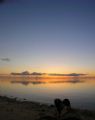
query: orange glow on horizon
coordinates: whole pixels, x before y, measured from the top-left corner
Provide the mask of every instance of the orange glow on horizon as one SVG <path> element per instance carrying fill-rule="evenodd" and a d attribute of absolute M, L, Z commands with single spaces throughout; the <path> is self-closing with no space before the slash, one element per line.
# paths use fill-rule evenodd
<path fill-rule="evenodd" d="M 50 67 L 39 69 L 40 68 L 35 68 L 31 69 L 31 67 L 25 67 L 24 69 L 24 66 L 17 67 L 15 68 L 11 67 L 7 66 L 9 67 L 5 66 L 7 67 L 1 67 L 0 70 L 0 74 L 10 74 L 12 72 L 21 73 L 19 72 L 28 71 L 31 73 L 34 72 L 45 73 L 50 74 L 48 73 L 59 74 L 64 74 L 77 73 L 81 73 L 88 74 L 94 76 L 95 75 L 95 71 L 93 70 L 87 70 L 89 69 L 85 70 L 87 69 L 83 70 L 82 69 L 80 70 L 74 70 L 70 68 L 71 69 L 67 68 L 69 69 L 64 68 L 56 67 L 58 66 L 54 67 L 52 67 L 48 68 Z"/>

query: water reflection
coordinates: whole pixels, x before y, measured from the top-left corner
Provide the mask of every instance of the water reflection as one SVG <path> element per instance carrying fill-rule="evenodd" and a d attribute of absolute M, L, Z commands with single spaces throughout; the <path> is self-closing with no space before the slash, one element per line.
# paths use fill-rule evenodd
<path fill-rule="evenodd" d="M 63 83 L 70 83 L 75 84 L 87 82 L 85 80 L 75 79 L 68 79 L 70 80 L 66 79 L 68 80 L 47 80 L 49 81 L 45 80 L 18 80 L 20 81 L 13 80 L 9 81 L 13 84 L 19 84 L 26 85 L 26 86 L 30 84 L 37 85 L 37 84 L 41 84 L 54 83 L 58 84 Z"/>
<path fill-rule="evenodd" d="M 14 81 L 16 80 L 10 82 L 13 84 L 21 84 L 26 86 L 30 84 L 36 85 L 37 84 L 45 84 L 45 82 L 39 81 Z"/>
<path fill-rule="evenodd" d="M 44 78 L 39 78 L 19 77 L 8 77 L 4 78 L 0 78 L 0 95 L 10 96 L 17 97 L 20 99 L 26 98 L 25 99 L 39 102 L 46 103 L 53 103 L 53 100 L 56 98 L 60 98 L 64 99 L 65 98 L 69 98 L 72 103 L 72 104 L 74 107 L 83 108 L 95 109 L 95 79 L 75 77 L 63 78 L 56 78 L 52 79 Z"/>

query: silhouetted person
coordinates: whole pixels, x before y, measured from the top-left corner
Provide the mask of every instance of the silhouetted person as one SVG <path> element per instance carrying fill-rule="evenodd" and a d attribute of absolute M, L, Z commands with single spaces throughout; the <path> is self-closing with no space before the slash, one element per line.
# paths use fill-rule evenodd
<path fill-rule="evenodd" d="M 56 99 L 55 98 L 54 103 L 58 112 L 58 116 L 60 119 L 61 112 L 63 108 L 63 104 L 61 100 L 60 99 Z"/>
<path fill-rule="evenodd" d="M 63 102 L 64 107 L 67 111 L 71 110 L 71 106 L 70 101 L 69 99 L 64 99 Z"/>

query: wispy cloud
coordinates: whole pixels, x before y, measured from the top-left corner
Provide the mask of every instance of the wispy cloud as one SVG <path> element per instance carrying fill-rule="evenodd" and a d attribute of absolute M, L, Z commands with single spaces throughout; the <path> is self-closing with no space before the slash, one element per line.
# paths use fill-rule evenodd
<path fill-rule="evenodd" d="M 9 62 L 12 60 L 9 58 L 1 58 L 0 60 L 2 61 Z"/>
<path fill-rule="evenodd" d="M 78 73 L 71 73 L 69 74 L 48 74 L 51 76 L 84 76 L 88 74 Z"/>

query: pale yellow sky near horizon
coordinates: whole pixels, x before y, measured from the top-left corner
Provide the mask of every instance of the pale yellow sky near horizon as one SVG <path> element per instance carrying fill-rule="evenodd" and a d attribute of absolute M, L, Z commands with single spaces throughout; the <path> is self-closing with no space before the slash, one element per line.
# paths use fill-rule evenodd
<path fill-rule="evenodd" d="M 91 75 L 95 75 L 95 71 L 93 70 L 87 69 L 89 70 L 85 69 L 77 69 L 79 70 L 75 69 L 71 69 L 71 68 L 66 69 L 66 66 L 64 69 L 56 66 L 57 67 L 53 67 L 49 68 L 49 67 L 44 68 L 46 67 L 42 68 L 38 68 L 36 67 L 34 68 L 21 66 L 19 67 L 14 67 L 16 68 L 12 67 L 1 67 L 0 70 L 0 74 L 10 74 L 11 72 L 15 72 L 19 73 L 25 71 L 29 71 L 30 73 L 34 72 L 49 73 L 58 73 L 62 74 L 77 73 L 81 73 Z"/>

